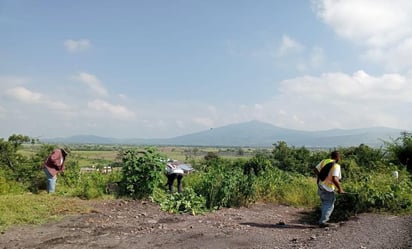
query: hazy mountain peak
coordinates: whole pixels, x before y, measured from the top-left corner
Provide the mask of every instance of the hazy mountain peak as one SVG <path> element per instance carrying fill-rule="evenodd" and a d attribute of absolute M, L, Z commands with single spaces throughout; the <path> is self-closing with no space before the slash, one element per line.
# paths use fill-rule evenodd
<path fill-rule="evenodd" d="M 46 142 L 59 143 L 81 143 L 104 144 L 134 144 L 157 145 L 174 145 L 197 146 L 253 146 L 258 147 L 262 146 L 269 147 L 280 141 L 285 141 L 289 146 L 324 147 L 355 146 L 362 144 L 373 146 L 379 146 L 383 144 L 382 140 L 389 140 L 390 138 L 399 137 L 401 130 L 382 127 L 377 127 L 346 130 L 338 129 L 319 131 L 303 131 L 277 127 L 271 124 L 252 119 L 251 121 L 212 128 L 203 131 L 167 139 L 125 139 L 107 138 L 91 135 L 79 135 L 66 138 L 52 139 L 47 140 Z"/>

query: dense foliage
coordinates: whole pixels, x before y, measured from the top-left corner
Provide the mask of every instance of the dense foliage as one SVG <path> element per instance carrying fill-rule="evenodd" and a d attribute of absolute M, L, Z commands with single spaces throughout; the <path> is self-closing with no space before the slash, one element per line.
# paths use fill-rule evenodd
<path fill-rule="evenodd" d="M 195 214 L 224 207 L 248 206 L 256 201 L 261 201 L 314 208 L 319 206 L 316 181 L 312 172 L 315 165 L 324 158 L 328 158 L 331 150 L 310 150 L 304 147 L 297 148 L 288 146 L 285 141 L 274 143 L 273 148 L 249 151 L 249 157 L 243 157 L 245 150 L 236 149 L 219 152 L 242 155 L 236 158 L 224 158 L 217 152 L 206 152 L 202 159 L 188 158 L 197 171 L 185 176 L 183 181 L 185 190 L 181 193 L 169 194 L 165 185 L 166 179 L 164 174 L 166 156 L 153 147 L 142 149 L 131 147 L 118 148 L 118 156 L 109 164 L 119 166 L 109 173 L 102 171 L 104 165 L 97 165 L 94 171 L 84 173 L 75 153 L 68 157 L 65 174 L 58 177 L 57 194 L 80 197 L 88 199 L 101 197 L 109 193 L 115 193 L 117 197 L 121 196 L 140 199 L 149 198 L 159 203 L 162 209 L 169 212 L 186 212 Z M 411 179 L 412 137 L 410 133 L 402 133 L 400 137 L 386 143 L 384 148 L 372 148 L 363 144 L 353 147 L 337 148 L 343 156 L 341 163 L 343 177 L 342 182 L 343 188 L 348 194 L 338 196 L 333 219 L 342 219 L 359 212 L 380 211 L 400 213 L 412 211 L 412 186 Z M 37 141 L 22 135 L 13 135 L 6 141 L 0 138 L 0 194 L 21 193 L 28 191 L 36 193 L 45 189 L 45 176 L 41 169 L 44 161 L 55 145 L 39 145 Z M 31 145 L 26 153 L 21 153 L 23 144 Z M 198 149 L 189 151 L 195 155 L 200 153 Z M 399 178 L 393 177 L 396 171 Z"/>
<path fill-rule="evenodd" d="M 162 183 L 162 177 L 164 170 L 164 156 L 160 155 L 155 148 L 147 148 L 146 150 L 140 151 L 133 149 L 128 150 L 124 152 L 123 157 L 121 189 L 122 194 L 135 198 L 146 198 L 151 196 L 156 187 L 160 186 Z"/>

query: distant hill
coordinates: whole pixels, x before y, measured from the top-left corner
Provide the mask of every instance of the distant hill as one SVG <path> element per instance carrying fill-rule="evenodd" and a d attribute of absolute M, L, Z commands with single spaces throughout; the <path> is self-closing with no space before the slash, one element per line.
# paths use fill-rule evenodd
<path fill-rule="evenodd" d="M 148 145 L 167 145 L 190 146 L 238 146 L 261 147 L 269 147 L 280 141 L 284 141 L 289 145 L 294 146 L 317 147 L 322 147 L 357 146 L 361 144 L 365 144 L 374 147 L 383 145 L 383 141 L 390 141 L 390 139 L 399 137 L 402 130 L 383 127 L 378 127 L 346 130 L 342 129 L 338 129 L 319 131 L 304 131 L 282 128 L 266 123 L 258 121 L 251 121 L 249 122 L 234 124 L 210 129 L 204 131 L 166 139 L 125 139 L 109 138 L 87 135 L 81 135 L 64 138 L 56 138 L 43 140 L 46 142 L 53 143 L 65 143 L 70 144 L 79 143 L 102 144 L 125 144 Z"/>

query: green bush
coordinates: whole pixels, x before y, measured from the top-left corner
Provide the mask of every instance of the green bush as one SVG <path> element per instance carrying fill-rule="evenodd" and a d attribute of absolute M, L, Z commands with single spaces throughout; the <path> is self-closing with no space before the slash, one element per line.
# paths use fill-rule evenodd
<path fill-rule="evenodd" d="M 172 213 L 190 213 L 193 215 L 200 214 L 204 213 L 207 209 L 206 208 L 206 201 L 204 197 L 195 193 L 193 189 L 189 188 L 185 188 L 183 192 L 179 193 L 168 194 L 167 197 L 163 199 L 160 203 L 161 210 Z"/>
<path fill-rule="evenodd" d="M 207 171 L 205 172 L 198 173 L 201 180 L 197 185 L 193 186 L 195 192 L 205 197 L 206 199 L 206 207 L 210 209 L 216 209 L 222 207 L 236 207 L 248 204 L 253 201 L 255 191 L 254 188 L 254 178 L 251 174 L 245 175 L 243 171 L 243 162 L 239 161 L 233 162 L 229 160 L 214 157 L 206 161 L 207 167 Z"/>
<path fill-rule="evenodd" d="M 101 172 L 94 172 L 90 173 L 86 173 L 81 176 L 81 180 L 78 182 L 81 184 L 78 184 L 73 195 L 81 198 L 88 199 L 92 199 L 100 197 L 102 197 L 105 193 L 106 186 L 107 182 L 105 179 L 105 175 L 100 173 Z"/>
<path fill-rule="evenodd" d="M 11 194 L 20 194 L 25 192 L 26 187 L 20 183 L 12 180 L 8 180 L 2 173 L 0 170 L 0 195 Z"/>
<path fill-rule="evenodd" d="M 122 171 L 121 194 L 138 199 L 150 197 L 155 189 L 157 187 L 161 186 L 165 167 L 164 158 L 155 148 L 151 147 L 143 151 L 139 151 L 135 149 L 131 149 L 124 152 L 122 160 Z"/>
<path fill-rule="evenodd" d="M 78 186 L 76 185 L 82 184 L 82 177 L 81 168 L 78 162 L 73 160 L 68 160 L 65 166 L 65 171 L 63 175 L 60 175 L 61 178 L 63 183 L 68 186 L 71 187 Z"/>
<path fill-rule="evenodd" d="M 107 173 L 102 173 L 98 171 L 91 172 L 85 173 L 81 173 L 80 169 L 77 164 L 73 162 L 73 164 L 66 168 L 65 174 L 58 177 L 59 186 L 56 192 L 66 196 L 79 197 L 83 199 L 90 199 L 99 198 L 107 194 L 107 189 L 108 185 L 119 182 L 121 178 L 121 171 L 115 171 Z"/>
<path fill-rule="evenodd" d="M 360 205 L 361 207 L 361 203 L 359 198 L 359 194 L 355 193 L 348 193 L 344 194 L 336 194 L 335 197 L 336 197 L 335 206 L 334 210 L 330 218 L 330 220 L 335 222 L 344 221 L 348 219 L 353 216 L 355 216 L 362 211 Z M 318 210 L 318 214 L 320 215 L 320 207 Z"/>
<path fill-rule="evenodd" d="M 359 196 L 359 212 L 380 211 L 397 213 L 412 212 L 412 186 L 410 179 L 406 170 L 399 171 L 400 177 L 397 181 L 392 175 L 392 171 L 388 170 L 388 172 L 373 172 L 367 175 L 364 175 L 360 180 L 346 183 L 345 186 L 346 191 L 357 193 Z"/>
<path fill-rule="evenodd" d="M 315 207 L 319 202 L 317 194 L 317 187 L 314 179 L 305 177 L 299 174 L 286 172 L 277 168 L 273 168 L 267 171 L 256 179 L 256 190 L 257 199 L 263 201 L 288 205 L 297 206 Z"/>

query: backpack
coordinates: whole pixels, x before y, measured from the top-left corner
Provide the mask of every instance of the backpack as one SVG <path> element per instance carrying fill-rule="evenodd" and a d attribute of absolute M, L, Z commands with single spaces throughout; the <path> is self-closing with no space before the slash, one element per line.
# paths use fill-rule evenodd
<path fill-rule="evenodd" d="M 328 175 L 332 167 L 334 166 L 335 162 L 333 161 L 329 163 L 322 167 L 321 171 L 319 173 L 318 178 L 321 180 L 319 181 L 324 181 Z"/>

